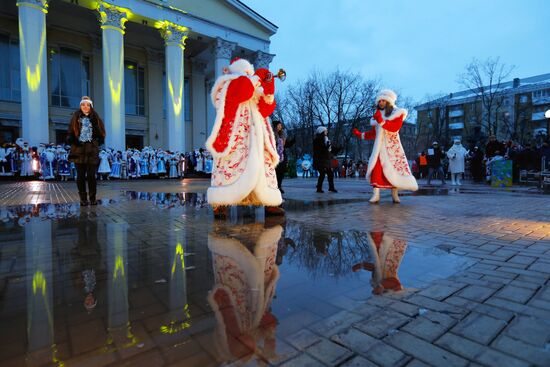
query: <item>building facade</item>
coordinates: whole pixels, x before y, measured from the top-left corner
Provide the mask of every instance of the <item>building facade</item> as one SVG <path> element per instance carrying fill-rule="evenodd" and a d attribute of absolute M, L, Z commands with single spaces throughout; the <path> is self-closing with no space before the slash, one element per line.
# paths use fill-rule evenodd
<path fill-rule="evenodd" d="M 493 132 L 499 140 L 512 139 L 523 143 L 543 139 L 547 136 L 547 126 L 548 122 L 545 118 L 545 113 L 550 107 L 550 74 L 544 74 L 522 79 L 517 78 L 502 84 L 500 89 L 494 95 L 494 101 L 490 116 L 494 130 Z M 436 140 L 443 144 L 450 144 L 454 138 L 460 138 L 465 144 L 470 146 L 484 142 L 490 133 L 487 122 L 487 109 L 479 94 L 469 91 L 461 91 L 430 101 L 415 107 L 418 113 L 417 119 L 418 131 L 418 145 L 422 150 Z"/>
<path fill-rule="evenodd" d="M 111 0 L 107 2 L 86 0 L 0 0 L 0 46 L 2 60 L 0 64 L 0 143 L 12 141 L 20 137 L 32 145 L 63 142 L 71 115 L 79 106 L 81 96 L 90 95 L 96 109 L 105 122 L 107 133 L 106 146 L 118 149 L 148 146 L 176 151 L 188 151 L 202 147 L 213 125 L 215 114 L 209 95 L 212 84 L 234 57 L 246 58 L 257 67 L 268 67 L 274 56 L 269 53 L 270 39 L 277 31 L 277 27 L 238 0 Z"/>

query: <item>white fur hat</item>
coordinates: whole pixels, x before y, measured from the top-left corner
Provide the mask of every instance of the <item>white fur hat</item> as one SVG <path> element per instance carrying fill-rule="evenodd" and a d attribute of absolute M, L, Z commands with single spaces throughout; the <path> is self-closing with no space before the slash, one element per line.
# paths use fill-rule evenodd
<path fill-rule="evenodd" d="M 316 134 L 318 135 L 323 134 L 326 130 L 327 132 L 327 128 L 323 126 L 319 126 L 316 130 Z"/>
<path fill-rule="evenodd" d="M 244 59 L 238 58 L 236 58 L 231 61 L 230 67 L 229 65 L 228 69 L 231 74 L 245 74 L 251 76 L 254 74 L 254 68 L 250 62 Z"/>
<path fill-rule="evenodd" d="M 397 98 L 397 94 L 393 91 L 389 89 L 385 89 L 385 90 L 380 91 L 376 98 L 376 103 L 377 105 L 380 100 L 385 100 L 391 104 L 391 105 L 395 106 L 395 105 Z"/>

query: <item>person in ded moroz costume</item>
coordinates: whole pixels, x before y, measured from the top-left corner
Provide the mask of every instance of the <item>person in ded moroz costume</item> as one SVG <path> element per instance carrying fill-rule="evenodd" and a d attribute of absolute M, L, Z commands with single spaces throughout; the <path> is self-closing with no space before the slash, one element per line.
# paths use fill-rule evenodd
<path fill-rule="evenodd" d="M 449 170 L 451 173 L 452 185 L 462 185 L 461 181 L 461 177 L 465 170 L 465 159 L 469 153 L 462 145 L 460 139 L 454 139 L 454 143 L 452 147 L 447 151 L 447 156 L 449 160 Z"/>
<path fill-rule="evenodd" d="M 368 162 L 367 177 L 370 177 L 370 182 L 373 187 L 373 194 L 369 202 L 378 203 L 380 199 L 380 189 L 391 189 L 393 202 L 399 203 L 398 189 L 416 191 L 418 187 L 416 180 L 412 174 L 400 140 L 399 131 L 407 115 L 407 110 L 396 106 L 397 94 L 391 90 L 383 90 L 376 96 L 376 111 L 371 121 L 372 129 L 363 133 L 354 128 L 353 132 L 359 139 L 374 140 L 374 145 Z"/>
<path fill-rule="evenodd" d="M 283 201 L 278 187 L 275 169 L 279 162 L 274 135 L 269 118 L 276 106 L 274 98 L 274 76 L 266 69 L 262 68 L 254 71 L 254 67 L 247 60 L 236 58 L 216 81 L 211 93 L 212 101 L 217 111 L 216 118 L 212 131 L 205 144 L 213 158 L 211 185 L 207 192 L 208 201 L 213 207 L 216 218 L 226 216 L 228 205 L 264 205 L 267 215 L 282 215 L 284 210 L 278 207 Z"/>

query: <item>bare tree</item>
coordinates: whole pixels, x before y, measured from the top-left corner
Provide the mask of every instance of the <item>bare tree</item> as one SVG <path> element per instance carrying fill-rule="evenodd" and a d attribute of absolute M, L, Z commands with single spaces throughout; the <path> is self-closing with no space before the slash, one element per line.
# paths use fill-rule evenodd
<path fill-rule="evenodd" d="M 503 92 L 505 79 L 509 77 L 514 68 L 505 64 L 500 62 L 500 58 L 488 58 L 484 62 L 474 58 L 465 68 L 465 72 L 459 75 L 459 82 L 471 91 L 481 103 L 483 111 L 482 125 L 490 135 L 495 135 L 499 130 L 499 123 L 505 123 L 499 110 L 503 104 L 506 97 Z"/>

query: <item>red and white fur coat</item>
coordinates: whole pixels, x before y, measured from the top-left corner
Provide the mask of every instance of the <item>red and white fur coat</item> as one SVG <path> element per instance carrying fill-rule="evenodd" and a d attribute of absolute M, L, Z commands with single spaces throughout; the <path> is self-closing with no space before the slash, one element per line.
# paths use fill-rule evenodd
<path fill-rule="evenodd" d="M 269 118 L 275 107 L 273 78 L 270 83 L 264 81 L 268 69 L 259 69 L 252 75 L 252 66 L 245 60 L 239 60 L 249 66 L 246 72 L 226 74 L 219 77 L 211 92 L 212 101 L 217 111 L 216 118 L 212 132 L 206 142 L 206 146 L 214 158 L 210 188 L 207 193 L 208 201 L 212 206 L 227 205 L 254 205 L 277 206 L 283 202 L 277 183 L 275 169 L 279 162 L 274 135 Z"/>
<path fill-rule="evenodd" d="M 243 343 L 251 352 L 262 348 L 264 353 L 274 348 L 276 320 L 269 310 L 280 274 L 275 261 L 278 243 L 282 235 L 283 228 L 279 225 L 265 229 L 262 224 L 249 224 L 231 228 L 231 235 L 214 233 L 209 234 L 208 246 L 211 250 L 215 283 L 207 298 L 216 318 L 217 325 L 214 333 L 213 344 L 214 348 L 221 359 L 229 360 L 236 356 L 243 357 L 242 347 Z"/>
<path fill-rule="evenodd" d="M 377 161 L 379 160 L 385 177 L 391 184 L 394 188 L 414 191 L 418 190 L 418 185 L 415 178 L 412 174 L 403 148 L 400 140 L 399 131 L 407 115 L 407 110 L 395 106 L 390 116 L 386 117 L 382 111 L 381 114 L 383 121 L 379 124 L 375 119 L 371 119 L 372 129 L 362 134 L 362 138 L 368 140 L 374 140 L 374 144 L 372 152 L 368 162 L 367 177 L 370 177 Z"/>

